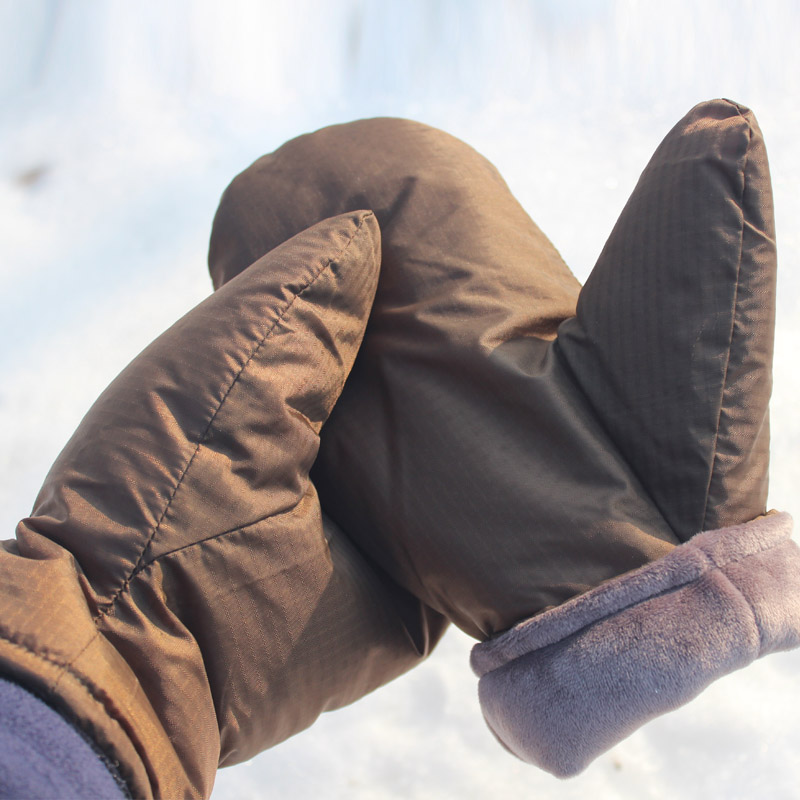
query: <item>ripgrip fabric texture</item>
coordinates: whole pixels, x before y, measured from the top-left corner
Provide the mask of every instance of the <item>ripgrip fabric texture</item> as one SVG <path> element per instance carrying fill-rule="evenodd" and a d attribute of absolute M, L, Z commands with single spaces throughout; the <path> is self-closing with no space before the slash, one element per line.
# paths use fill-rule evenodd
<path fill-rule="evenodd" d="M 358 206 L 373 208 L 382 230 L 382 268 L 368 327 L 351 375 L 324 431 L 312 475 L 326 511 L 368 556 L 409 592 L 481 640 L 531 615 L 657 558 L 701 529 L 750 520 L 765 511 L 775 260 L 769 175 L 761 134 L 751 113 L 725 100 L 700 104 L 668 134 L 647 168 L 585 287 L 581 289 L 553 247 L 525 214 L 493 167 L 464 143 L 419 123 L 389 119 L 363 120 L 301 136 L 261 159 L 234 180 L 222 199 L 212 234 L 209 261 L 215 285 L 222 285 L 262 253 L 320 217 Z"/>
<path fill-rule="evenodd" d="M 768 401 L 771 394 L 777 260 L 770 176 L 763 138 L 752 111 L 725 100 L 698 105 L 668 133 L 643 173 L 581 293 L 576 316 L 559 330 L 559 347 L 576 380 L 675 534 L 683 541 L 699 531 L 740 523 L 765 511 L 769 449 Z"/>
<path fill-rule="evenodd" d="M 208 259 L 216 291 L 143 351 L 100 396 L 56 461 L 16 539 L 0 546 L 0 674 L 35 692 L 93 739 L 137 797 L 208 797 L 217 767 L 242 761 L 311 724 L 321 712 L 350 702 L 413 667 L 431 651 L 451 621 L 492 649 L 531 621 L 578 613 L 597 596 L 617 596 L 616 581 L 670 564 L 700 531 L 737 529 L 765 512 L 776 262 L 768 165 L 753 113 L 728 100 L 699 104 L 668 134 L 647 168 L 583 289 L 489 162 L 460 140 L 420 123 L 395 119 L 362 120 L 301 136 L 249 166 L 226 190 L 215 218 Z M 532 662 L 524 652 L 486 673 L 492 728 L 500 733 L 517 725 Z M 779 601 L 771 581 L 789 562 L 782 545 L 734 581 L 762 593 L 741 612 L 794 621 L 795 593 Z M 494 681 L 503 670 L 515 673 L 512 689 Z M 524 717 L 513 735 L 530 740 Z"/>
<path fill-rule="evenodd" d="M 418 663 L 441 635 L 446 623 L 373 569 L 335 524 L 323 516 L 308 471 L 317 453 L 319 432 L 338 396 L 361 341 L 378 277 L 380 232 L 372 212 L 357 211 L 317 223 L 254 262 L 247 272 L 198 305 L 136 357 L 97 400 L 49 471 L 31 516 L 18 524 L 17 539 L 0 549 L 0 670 L 65 711 L 116 762 L 135 797 L 208 797 L 218 766 L 244 760 L 311 724 L 321 712 L 347 704 Z"/>

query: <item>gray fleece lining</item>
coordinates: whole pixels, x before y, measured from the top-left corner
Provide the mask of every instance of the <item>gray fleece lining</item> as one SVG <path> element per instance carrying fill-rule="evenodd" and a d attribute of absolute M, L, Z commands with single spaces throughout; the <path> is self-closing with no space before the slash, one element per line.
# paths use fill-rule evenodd
<path fill-rule="evenodd" d="M 532 618 L 472 649 L 472 667 L 480 678 L 479 695 L 484 715 L 492 731 L 512 753 L 561 777 L 577 774 L 599 755 L 652 718 L 688 702 L 713 681 L 767 653 L 800 646 L 800 548 L 791 540 L 792 518 L 786 513 L 773 512 L 745 524 L 698 534 L 665 557 L 605 583 L 563 605 Z"/>

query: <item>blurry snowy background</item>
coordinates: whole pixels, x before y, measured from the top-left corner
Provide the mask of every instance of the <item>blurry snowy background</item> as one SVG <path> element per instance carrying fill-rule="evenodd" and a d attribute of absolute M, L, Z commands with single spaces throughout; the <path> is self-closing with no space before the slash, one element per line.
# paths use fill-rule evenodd
<path fill-rule="evenodd" d="M 800 4 L 789 0 L 669 0 L 543 0 L 495 2 L 488 0 L 226 0 L 0 0 L 0 513 L 5 539 L 30 508 L 50 464 L 98 393 L 153 338 L 211 291 L 204 263 L 210 225 L 219 195 L 233 175 L 289 138 L 331 123 L 378 115 L 412 117 L 462 137 L 497 164 L 514 192 L 583 281 L 649 156 L 672 125 L 697 101 L 725 95 L 754 108 L 766 138 L 774 182 L 780 264 L 770 505 L 800 515 L 795 489 L 800 485 L 797 353 L 800 349 L 800 144 Z M 688 707 L 654 722 L 605 755 L 577 779 L 563 783 L 506 755 L 483 726 L 468 660 L 470 640 L 453 630 L 426 665 L 351 707 L 325 716 L 312 729 L 248 763 L 220 771 L 213 800 L 253 798 L 476 798 L 682 798 L 800 798 L 800 654 L 778 654 L 718 683 Z"/>

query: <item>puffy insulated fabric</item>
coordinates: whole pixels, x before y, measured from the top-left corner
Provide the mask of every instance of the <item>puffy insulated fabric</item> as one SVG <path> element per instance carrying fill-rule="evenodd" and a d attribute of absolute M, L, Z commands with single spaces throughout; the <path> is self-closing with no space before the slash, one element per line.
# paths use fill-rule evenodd
<path fill-rule="evenodd" d="M 563 324 L 557 341 L 560 353 L 625 459 L 630 463 L 657 508 L 682 542 L 698 532 L 742 523 L 763 512 L 766 506 L 769 453 L 768 404 L 771 392 L 777 262 L 771 183 L 765 143 L 752 111 L 727 100 L 701 104 L 686 115 L 665 137 L 641 176 L 580 295 L 576 316 Z"/>
<path fill-rule="evenodd" d="M 19 524 L 16 539 L 0 548 L 0 670 L 51 703 L 115 761 L 135 797 L 208 797 L 218 765 L 244 760 L 311 724 L 322 711 L 345 705 L 411 667 L 429 652 L 445 627 L 444 621 L 375 570 L 322 512 L 307 473 L 317 454 L 319 431 L 340 392 L 362 338 L 379 271 L 379 230 L 372 212 L 358 211 L 319 223 L 281 245 L 183 317 L 133 361 L 101 395 L 53 465 L 30 516 Z"/>
<path fill-rule="evenodd" d="M 485 644 L 493 662 L 480 668 L 492 730 L 513 732 L 512 750 L 526 757 L 535 736 L 507 701 L 530 687 L 526 645 L 604 597 L 613 605 L 642 574 L 659 580 L 703 528 L 734 528 L 764 515 L 776 264 L 768 167 L 759 128 L 749 110 L 723 99 L 697 106 L 670 132 L 645 172 L 584 289 L 518 203 L 494 167 L 465 143 L 420 123 L 394 119 L 361 120 L 298 137 L 242 172 L 225 192 L 212 229 L 209 263 L 216 291 L 139 355 L 99 398 L 53 466 L 16 539 L 0 547 L 0 672 L 43 698 L 98 744 L 138 797 L 208 797 L 217 766 L 240 762 L 311 724 L 319 713 L 351 701 L 420 663 L 452 621 Z M 778 600 L 773 579 L 736 573 L 736 584 L 768 599 L 739 604 L 770 619 L 795 620 L 796 593 Z M 615 626 L 581 618 L 565 622 L 592 637 Z M 560 752 L 555 772 L 581 769 L 582 757 Z M 770 560 L 765 572 L 780 577 L 784 564 Z M 773 554 L 788 553 L 784 532 Z"/>
<path fill-rule="evenodd" d="M 221 202 L 211 240 L 210 269 L 218 287 L 275 245 L 321 218 L 356 207 L 373 208 L 382 230 L 382 269 L 368 330 L 347 385 L 323 434 L 319 457 L 312 474 L 326 512 L 395 580 L 478 639 L 485 639 L 536 613 L 668 553 L 674 546 L 705 527 L 744 522 L 765 512 L 776 257 L 769 176 L 763 141 L 752 113 L 726 100 L 699 104 L 671 131 L 652 159 L 583 291 L 548 240 L 524 212 L 494 168 L 462 141 L 418 123 L 381 118 L 334 126 L 291 141 L 235 178 Z"/>

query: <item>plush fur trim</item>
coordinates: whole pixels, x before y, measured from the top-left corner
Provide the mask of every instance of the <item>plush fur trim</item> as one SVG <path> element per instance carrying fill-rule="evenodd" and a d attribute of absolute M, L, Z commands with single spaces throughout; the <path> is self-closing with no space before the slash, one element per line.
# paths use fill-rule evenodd
<path fill-rule="evenodd" d="M 479 696 L 486 722 L 502 744 L 514 754 L 562 778 L 578 774 L 593 760 L 649 720 L 685 704 L 716 679 L 768 653 L 800 646 L 800 549 L 791 538 L 792 518 L 786 513 L 772 512 L 746 524 L 700 533 L 663 558 L 607 582 L 557 608 L 542 613 L 473 648 L 471 662 L 479 680 Z"/>

